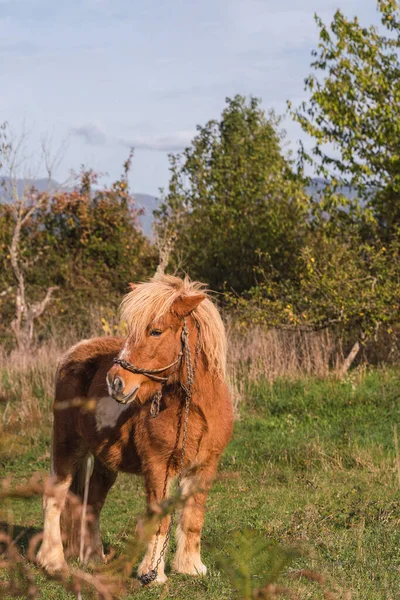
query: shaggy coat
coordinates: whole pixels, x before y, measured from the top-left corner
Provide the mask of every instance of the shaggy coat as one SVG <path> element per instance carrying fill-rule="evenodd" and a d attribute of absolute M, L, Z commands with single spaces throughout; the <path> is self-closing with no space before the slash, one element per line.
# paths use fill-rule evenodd
<path fill-rule="evenodd" d="M 94 467 L 90 481 L 88 503 L 93 511 L 86 554 L 103 554 L 99 525 L 100 511 L 119 471 L 143 475 L 148 503 L 162 501 L 166 474 L 170 480 L 176 477 L 181 455 L 182 433 L 176 445 L 185 397 L 182 385 L 187 383 L 187 366 L 182 350 L 182 330 L 185 322 L 188 330 L 188 344 L 193 361 L 199 334 L 199 353 L 190 407 L 182 489 L 187 492 L 194 480 L 201 491 L 190 496 L 183 509 L 177 529 L 177 548 L 173 566 L 178 572 L 190 574 L 206 574 L 206 568 L 200 559 L 200 542 L 207 492 L 216 472 L 218 461 L 232 434 L 233 415 L 231 402 L 225 381 L 226 339 L 223 325 L 218 311 L 199 283 L 164 275 L 155 277 L 148 282 L 134 285 L 122 302 L 122 318 L 129 328 L 128 338 L 110 337 L 84 340 L 69 350 L 59 364 L 56 380 L 52 461 L 53 491 L 44 496 L 45 521 L 43 542 L 38 557 L 40 563 L 51 573 L 66 567 L 59 520 L 69 491 L 81 496 L 87 455 L 94 454 Z M 153 537 L 139 569 L 139 576 L 154 567 L 153 556 L 157 559 L 169 525 L 169 516 L 161 521 L 160 535 Z M 144 374 L 132 373 L 112 361 L 117 357 L 143 369 L 162 369 L 166 366 L 174 364 L 162 373 L 167 379 L 166 383 L 154 381 Z M 159 415 L 153 419 L 150 414 L 151 401 L 156 392 L 162 392 Z M 158 583 L 166 581 L 163 559 L 156 574 Z"/>

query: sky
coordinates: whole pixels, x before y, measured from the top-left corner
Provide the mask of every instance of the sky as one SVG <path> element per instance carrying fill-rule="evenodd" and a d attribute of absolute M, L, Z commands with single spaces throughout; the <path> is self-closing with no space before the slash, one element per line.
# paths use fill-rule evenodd
<path fill-rule="evenodd" d="M 0 122 L 7 121 L 17 136 L 23 131 L 27 133 L 27 156 L 38 157 L 41 137 L 50 139 L 53 152 L 64 146 L 63 159 L 55 175 L 59 181 L 65 181 L 71 168 L 77 170 L 83 164 L 105 174 L 106 181 L 118 177 L 131 146 L 136 147 L 130 182 L 134 192 L 158 195 L 159 189 L 168 185 L 168 152 L 180 152 L 193 138 L 197 125 L 219 117 L 224 107 L 225 99 L 238 93 L 260 97 L 264 108 L 284 114 L 287 99 L 297 105 L 308 96 L 304 89 L 304 78 L 310 73 L 311 51 L 318 43 L 318 31 L 313 18 L 315 11 L 327 24 L 338 7 L 349 17 L 357 16 L 366 25 L 379 22 L 375 0 L 35 0 L 0 0 Z M 284 122 L 291 148 L 296 149 L 299 138 L 306 141 L 298 125 L 287 118 Z"/>

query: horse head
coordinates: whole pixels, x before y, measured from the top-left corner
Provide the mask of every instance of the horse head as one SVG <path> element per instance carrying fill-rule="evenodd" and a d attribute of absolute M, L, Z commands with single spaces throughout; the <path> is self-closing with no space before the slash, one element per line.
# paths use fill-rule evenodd
<path fill-rule="evenodd" d="M 127 404 L 135 400 L 140 403 L 144 403 L 157 392 L 161 391 L 163 385 L 178 380 L 184 357 L 185 344 L 189 343 L 187 338 L 188 332 L 186 319 L 207 296 L 203 293 L 181 294 L 174 299 L 165 312 L 155 314 L 147 304 L 146 309 L 141 310 L 141 302 L 151 303 L 152 299 L 151 294 L 145 295 L 140 283 L 138 286 L 131 285 L 132 291 L 128 295 L 131 307 L 130 318 L 135 324 L 128 336 L 122 350 L 107 374 L 107 384 L 111 397 L 120 403 Z"/>

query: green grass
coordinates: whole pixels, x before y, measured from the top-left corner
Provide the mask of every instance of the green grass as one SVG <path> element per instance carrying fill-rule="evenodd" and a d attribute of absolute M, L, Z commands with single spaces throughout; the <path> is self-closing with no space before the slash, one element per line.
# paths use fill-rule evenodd
<path fill-rule="evenodd" d="M 203 537 L 203 559 L 210 570 L 207 578 L 198 579 L 171 574 L 167 589 L 153 588 L 140 590 L 126 598 L 213 599 L 239 598 L 222 564 L 229 554 L 250 567 L 255 588 L 267 578 L 276 563 L 271 550 L 257 552 L 250 533 L 237 540 L 237 532 L 251 530 L 258 540 L 264 540 L 279 553 L 281 549 L 295 548 L 296 552 L 278 578 L 280 584 L 290 586 L 302 598 L 324 598 L 323 589 L 315 582 L 292 579 L 291 573 L 303 568 L 315 570 L 325 578 L 327 587 L 334 591 L 336 598 L 359 600 L 384 600 L 400 598 L 400 494 L 394 442 L 394 426 L 400 423 L 400 375 L 392 371 L 381 370 L 358 376 L 354 374 L 345 381 L 327 380 L 278 381 L 272 385 L 263 381 L 248 385 L 248 397 L 242 405 L 232 441 L 222 459 L 217 480 L 210 493 Z M 134 515 L 145 508 L 141 479 L 122 475 L 110 493 L 102 517 L 102 529 L 105 542 L 119 551 L 130 531 Z M 0 476 L 12 475 L 20 482 L 34 471 L 48 468 L 48 425 L 23 436 L 13 451 L 4 447 L 0 453 Z M 42 523 L 40 499 L 7 501 L 15 526 L 39 528 Z M 37 574 L 41 590 L 39 599 L 75 597 Z"/>

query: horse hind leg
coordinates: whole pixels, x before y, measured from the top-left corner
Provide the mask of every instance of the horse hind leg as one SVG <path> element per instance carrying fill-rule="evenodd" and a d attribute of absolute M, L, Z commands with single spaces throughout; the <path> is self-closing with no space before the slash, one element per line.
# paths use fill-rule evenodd
<path fill-rule="evenodd" d="M 85 552 L 84 550 L 85 563 L 91 556 L 98 557 L 105 562 L 104 550 L 100 530 L 100 514 L 106 499 L 108 493 L 117 478 L 117 472 L 108 469 L 105 465 L 95 458 L 93 472 L 90 480 L 88 496 L 88 504 L 90 513 L 88 518 L 87 527 L 87 531 L 88 537 L 85 541 Z"/>
<path fill-rule="evenodd" d="M 63 477 L 51 476 L 46 483 L 43 499 L 44 517 L 44 529 L 42 545 L 37 556 L 38 564 L 51 574 L 64 570 L 66 565 L 61 534 L 60 517 L 65 505 L 66 498 L 72 481 L 72 473 Z"/>
<path fill-rule="evenodd" d="M 62 525 L 61 520 L 65 520 L 65 514 L 71 511 L 71 501 L 66 502 L 69 490 L 80 476 L 82 469 L 82 460 L 87 452 L 75 432 L 63 431 L 61 435 L 57 427 L 57 418 L 56 416 L 53 438 L 52 474 L 46 482 L 43 496 L 44 524 L 43 540 L 37 556 L 38 564 L 49 573 L 53 574 L 66 568 L 66 563 L 64 554 L 62 534 Z"/>

